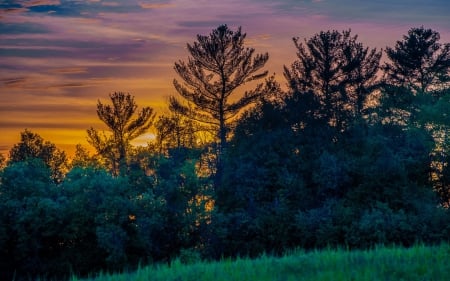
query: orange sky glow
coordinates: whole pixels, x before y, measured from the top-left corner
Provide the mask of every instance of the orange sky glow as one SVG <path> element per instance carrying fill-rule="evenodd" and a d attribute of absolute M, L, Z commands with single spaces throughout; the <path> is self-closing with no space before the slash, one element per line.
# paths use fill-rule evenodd
<path fill-rule="evenodd" d="M 284 86 L 283 65 L 290 65 L 296 58 L 292 37 L 308 38 L 322 30 L 342 30 L 350 28 L 366 46 L 380 49 L 394 45 L 410 28 L 422 26 L 436 30 L 441 33 L 441 43 L 450 41 L 450 22 L 448 15 L 450 4 L 448 0 L 419 1 L 415 0 L 384 1 L 332 0 L 196 0 L 131 0 L 127 1 L 111 0 L 17 0 L 0 2 L 0 152 L 7 156 L 10 148 L 19 141 L 21 131 L 27 128 L 71 154 L 78 143 L 88 146 L 86 139 L 86 131 L 89 127 L 104 128 L 96 115 L 96 104 L 99 99 L 108 103 L 108 95 L 116 90 L 133 94 L 138 106 L 151 106 L 160 114 L 165 113 L 167 97 L 176 94 L 172 82 L 177 77 L 173 67 L 175 61 L 187 59 L 186 43 L 194 42 L 197 34 L 206 35 L 221 24 L 226 24 L 234 31 L 239 25 L 247 35 L 247 46 L 255 48 L 257 53 L 268 52 L 270 57 L 265 69 L 276 74 L 277 80 Z M 144 143 L 152 137 L 150 132 L 137 142 Z"/>

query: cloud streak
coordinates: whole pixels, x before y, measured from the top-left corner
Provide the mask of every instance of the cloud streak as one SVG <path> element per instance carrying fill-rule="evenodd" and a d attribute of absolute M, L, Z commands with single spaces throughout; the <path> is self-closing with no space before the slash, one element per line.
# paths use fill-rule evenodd
<path fill-rule="evenodd" d="M 173 8 L 177 6 L 173 3 L 161 3 L 143 2 L 139 2 L 139 6 L 144 9 L 154 9 L 169 8 Z"/>
<path fill-rule="evenodd" d="M 171 84 L 176 75 L 172 65 L 177 59 L 187 59 L 186 43 L 194 42 L 197 34 L 208 34 L 220 24 L 227 24 L 234 29 L 241 25 L 248 35 L 247 45 L 256 48 L 257 53 L 269 52 L 270 56 L 267 68 L 270 72 L 276 72 L 282 84 L 281 74 L 284 64 L 290 64 L 295 58 L 295 49 L 290 38 L 297 36 L 307 38 L 322 30 L 333 29 L 343 30 L 349 28 L 370 46 L 380 48 L 391 45 L 412 27 L 423 25 L 441 31 L 442 42 L 450 42 L 450 22 L 447 14 L 450 9 L 450 3 L 446 0 L 421 1 L 415 0 L 381 1 L 368 1 L 346 0 L 339 1 L 263 0 L 175 0 L 165 1 L 135 0 L 124 1 L 80 0 L 29 0 L 25 1 L 9 1 L 0 3 L 0 121 L 0 135 L 7 136 L 0 141 L 0 147 L 10 147 L 23 128 L 46 128 L 45 132 L 52 142 L 67 144 L 68 135 L 76 143 L 85 139 L 83 128 L 87 128 L 98 121 L 95 110 L 97 99 L 107 101 L 109 92 L 123 91 L 132 93 L 140 106 L 149 105 L 161 110 L 168 96 L 175 93 Z"/>

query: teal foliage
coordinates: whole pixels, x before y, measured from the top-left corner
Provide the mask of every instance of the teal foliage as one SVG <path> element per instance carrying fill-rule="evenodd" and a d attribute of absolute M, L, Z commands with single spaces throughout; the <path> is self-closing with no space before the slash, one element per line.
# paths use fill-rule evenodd
<path fill-rule="evenodd" d="M 294 248 L 313 249 L 330 247 L 373 248 L 380 244 L 412 245 L 416 243 L 437 244 L 450 238 L 450 224 L 449 105 L 449 93 L 447 84 L 432 92 L 413 90 L 392 80 L 377 82 L 374 72 L 378 66 L 379 52 L 372 51 L 367 59 L 362 45 L 357 44 L 358 53 L 351 50 L 357 39 L 348 33 L 328 32 L 321 35 L 323 39 L 346 38 L 346 45 L 335 45 L 333 51 L 349 63 L 364 63 L 335 70 L 345 76 L 344 80 L 336 78 L 332 90 L 320 94 L 315 79 L 326 81 L 327 76 L 293 77 L 302 73 L 313 73 L 312 65 L 298 62 L 285 72 L 289 90 L 284 94 L 278 87 L 245 112 L 231 125 L 226 147 L 219 150 L 214 143 L 192 148 L 183 147 L 180 142 L 174 147 L 167 146 L 158 153 L 152 146 L 132 150 L 127 147 L 127 162 L 121 162 L 121 171 L 112 174 L 80 146 L 70 169 L 66 174 L 65 154 L 35 134 L 25 130 L 21 142 L 12 150 L 10 162 L 0 158 L 0 271 L 3 279 L 19 281 L 40 278 L 62 280 L 72 274 L 84 276 L 100 271 L 123 271 L 135 269 L 144 264 L 167 264 L 174 267 L 203 260 L 245 256 L 256 257 L 264 253 L 280 255 Z M 379 104 L 371 107 L 364 105 L 375 89 L 380 95 Z M 314 62 L 314 53 L 307 52 L 308 62 Z M 307 45 L 320 44 L 318 36 Z M 359 60 L 349 60 L 353 53 Z M 303 45 L 295 40 L 299 49 Z"/>
<path fill-rule="evenodd" d="M 32 276 L 41 272 L 52 271 L 52 267 L 56 261 L 56 255 L 59 250 L 59 233 L 63 228 L 63 212 L 65 200 L 57 195 L 57 187 L 50 178 L 51 171 L 41 159 L 30 159 L 29 161 L 12 163 L 5 168 L 1 175 L 0 200 L 2 212 L 0 226 L 2 253 L 0 260 L 1 272 L 25 272 Z"/>
<path fill-rule="evenodd" d="M 61 184 L 55 185 L 51 179 L 49 169 L 39 159 L 26 162 L 17 162 L 6 167 L 2 174 L 0 194 L 2 210 L 0 229 L 0 243 L 2 250 L 0 265 L 3 273 L 11 277 L 15 275 L 18 280 L 31 276 L 63 277 L 71 273 L 84 275 L 100 269 L 117 270 L 126 265 L 135 266 L 140 262 L 147 262 L 158 256 L 158 247 L 153 238 L 163 236 L 164 223 L 162 210 L 163 200 L 157 198 L 149 185 L 146 192 L 136 194 L 126 177 L 113 177 L 104 170 L 96 168 L 85 168 L 75 167 L 68 173 Z"/>
<path fill-rule="evenodd" d="M 154 193 L 165 203 L 160 210 L 164 226 L 158 240 L 159 254 L 161 259 L 169 260 L 176 257 L 182 249 L 204 249 L 207 237 L 208 229 L 209 215 L 205 207 L 205 202 L 203 199 L 210 197 L 212 191 L 209 179 L 201 177 L 197 175 L 196 168 L 201 152 L 195 149 L 177 148 L 169 151 L 169 156 L 158 156 L 157 164 L 155 167 L 155 180 Z"/>

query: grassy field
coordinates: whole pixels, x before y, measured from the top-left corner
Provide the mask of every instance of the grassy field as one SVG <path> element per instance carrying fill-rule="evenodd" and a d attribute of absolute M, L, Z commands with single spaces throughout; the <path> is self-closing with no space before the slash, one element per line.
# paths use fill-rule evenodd
<path fill-rule="evenodd" d="M 224 260 L 219 262 L 202 262 L 190 264 L 182 264 L 179 260 L 174 262 L 170 266 L 144 267 L 132 273 L 116 274 L 112 275 L 102 274 L 94 278 L 86 279 L 79 279 L 74 277 L 69 281 L 191 281 L 219 281 L 242 280 L 263 281 L 267 280 L 274 281 L 303 280 L 326 281 L 350 280 L 361 281 L 370 280 L 415 281 L 428 281 L 450 280 L 450 244 L 443 244 L 439 246 L 428 246 L 418 245 L 410 248 L 382 247 L 367 251 L 327 250 L 307 252 L 301 251 L 296 251 L 281 257 L 275 257 L 265 256 L 255 259 Z"/>

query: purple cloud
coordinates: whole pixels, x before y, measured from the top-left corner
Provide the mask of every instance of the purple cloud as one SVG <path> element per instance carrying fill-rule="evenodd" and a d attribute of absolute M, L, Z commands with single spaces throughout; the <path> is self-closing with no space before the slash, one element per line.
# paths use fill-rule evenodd
<path fill-rule="evenodd" d="M 447 17 L 450 6 L 448 0 L 420 1 L 362 1 L 350 0 L 334 1 L 264 0 L 160 1 L 140 0 L 118 1 L 85 0 L 81 1 L 29 0 L 25 1 L 10 1 L 0 4 L 0 121 L 0 135 L 17 135 L 26 127 L 39 123 L 41 127 L 54 128 L 53 134 L 60 136 L 63 126 L 67 135 L 81 132 L 81 126 L 87 128 L 97 121 L 95 106 L 97 99 L 106 100 L 112 91 L 125 91 L 135 95 L 139 105 L 149 105 L 159 109 L 163 108 L 168 95 L 175 94 L 171 82 L 176 76 L 172 66 L 175 61 L 187 58 L 186 44 L 195 41 L 197 34 L 208 34 L 220 24 L 228 24 L 233 30 L 240 25 L 247 34 L 247 44 L 255 48 L 257 53 L 269 52 L 270 58 L 266 68 L 271 72 L 276 72 L 282 84 L 282 67 L 295 60 L 295 50 L 291 38 L 297 36 L 308 38 L 321 30 L 334 29 L 341 30 L 351 28 L 367 46 L 382 48 L 394 44 L 410 27 L 423 25 L 440 31 L 443 42 L 450 42 L 450 22 Z M 2 138 L 0 146 L 11 146 L 13 137 Z M 81 133 L 78 138 L 84 140 L 86 136 Z M 56 113 L 58 118 L 46 118 Z"/>

